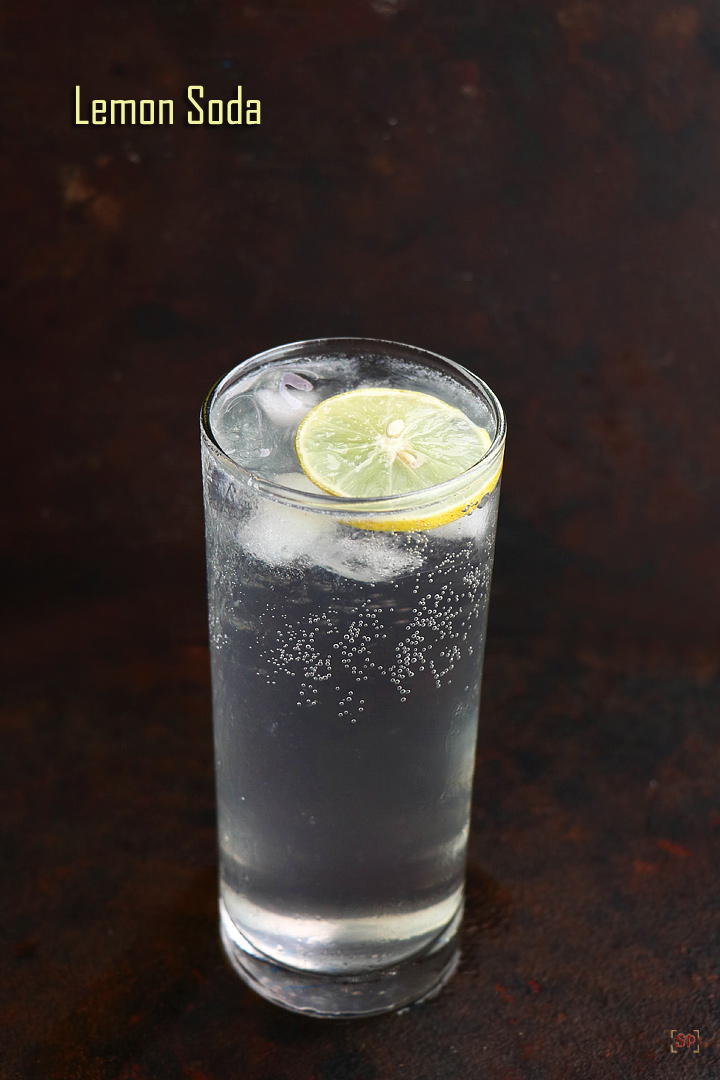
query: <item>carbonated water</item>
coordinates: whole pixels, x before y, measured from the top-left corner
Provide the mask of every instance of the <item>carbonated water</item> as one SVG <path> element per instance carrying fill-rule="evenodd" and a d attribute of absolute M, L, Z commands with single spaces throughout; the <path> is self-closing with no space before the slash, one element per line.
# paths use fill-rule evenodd
<path fill-rule="evenodd" d="M 213 677 L 222 915 L 227 937 L 290 969 L 331 974 L 384 970 L 429 946 L 461 910 L 485 630 L 499 490 L 498 485 L 472 513 L 429 531 L 375 532 L 275 499 L 254 478 L 302 492 L 318 490 L 301 472 L 292 444 L 299 420 L 322 398 L 364 385 L 384 385 L 423 390 L 459 407 L 494 436 L 494 420 L 488 406 L 446 375 L 381 357 L 369 368 L 348 357 L 316 356 L 303 362 L 267 365 L 215 397 L 209 419 L 216 443 L 242 470 L 231 470 L 207 444 L 204 448 L 211 654 Z"/>

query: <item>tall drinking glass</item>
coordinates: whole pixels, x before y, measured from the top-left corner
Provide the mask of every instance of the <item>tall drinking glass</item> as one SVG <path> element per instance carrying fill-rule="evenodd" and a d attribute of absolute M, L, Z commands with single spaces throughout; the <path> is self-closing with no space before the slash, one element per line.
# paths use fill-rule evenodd
<path fill-rule="evenodd" d="M 292 1010 L 327 1017 L 371 1015 L 404 1006 L 437 990 L 457 966 L 480 689 L 505 430 L 504 414 L 496 397 L 478 377 L 449 360 L 410 346 L 385 341 L 348 338 L 298 342 L 255 356 L 232 370 L 210 391 L 201 416 L 220 863 L 220 917 L 223 946 L 239 974 L 261 995 Z M 294 447 L 301 419 L 326 398 L 365 386 L 419 391 L 458 409 L 487 434 L 483 456 L 453 479 L 410 494 L 359 499 L 327 495 L 304 474 Z"/>

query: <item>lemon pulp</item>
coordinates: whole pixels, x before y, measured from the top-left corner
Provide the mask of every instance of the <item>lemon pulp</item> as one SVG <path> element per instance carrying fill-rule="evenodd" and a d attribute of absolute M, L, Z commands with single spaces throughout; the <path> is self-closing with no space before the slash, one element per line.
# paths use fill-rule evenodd
<path fill-rule="evenodd" d="M 334 496 L 361 499 L 412 494 L 460 476 L 483 458 L 492 442 L 489 433 L 474 423 L 461 410 L 429 394 L 408 390 L 376 387 L 351 390 L 326 399 L 314 407 L 301 422 L 295 436 L 295 450 L 303 472 L 317 487 Z M 448 523 L 469 512 L 495 487 L 501 472 L 501 460 L 491 476 L 482 476 L 476 490 L 467 491 L 425 515 L 370 517 L 353 519 L 352 524 L 365 529 L 404 531 L 426 530 Z"/>

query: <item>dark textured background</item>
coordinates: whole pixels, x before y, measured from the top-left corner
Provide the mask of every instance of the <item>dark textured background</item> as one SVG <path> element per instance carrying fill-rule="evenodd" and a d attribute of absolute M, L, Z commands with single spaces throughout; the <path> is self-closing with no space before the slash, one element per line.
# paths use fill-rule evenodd
<path fill-rule="evenodd" d="M 0 21 L 4 481 L 2 579 L 8 610 L 2 633 L 2 963 L 2 1080 L 576 1080 L 717 1075 L 720 1070 L 719 702 L 720 460 L 720 10 L 715 2 L 516 0 L 152 0 L 102 3 L 7 0 Z M 318 1022 L 286 1015 L 248 992 L 224 963 L 216 934 L 213 795 L 197 414 L 207 387 L 240 358 L 290 339 L 338 334 L 378 335 L 426 346 L 466 363 L 487 380 L 507 407 L 509 432 L 481 729 L 463 966 L 440 998 L 403 1015 L 356 1022 Z M 90 97 L 174 97 L 174 127 L 74 127 L 72 88 Z M 264 106 L 261 127 L 188 127 L 181 119 L 187 84 L 230 98 L 239 83 Z M 701 1030 L 701 1054 L 670 1056 L 669 1029 Z"/>

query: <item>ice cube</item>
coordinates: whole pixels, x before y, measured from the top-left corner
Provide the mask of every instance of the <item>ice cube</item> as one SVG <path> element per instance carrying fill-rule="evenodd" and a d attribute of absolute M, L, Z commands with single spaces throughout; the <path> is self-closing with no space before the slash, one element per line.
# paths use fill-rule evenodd
<path fill-rule="evenodd" d="M 328 515 L 299 509 L 280 503 L 269 497 L 261 496 L 256 510 L 241 528 L 239 539 L 243 547 L 257 558 L 271 565 L 284 565 L 300 561 L 306 564 L 314 562 L 314 554 L 320 541 L 327 542 L 338 530 L 338 524 Z M 302 473 L 290 473 L 274 476 L 273 481 L 281 486 L 318 493 L 319 489 Z"/>
<path fill-rule="evenodd" d="M 316 494 L 326 494 L 315 484 L 314 484 L 306 474 L 302 472 L 289 472 L 276 475 L 273 478 L 273 482 L 280 486 L 290 488 L 298 491 Z"/>
<path fill-rule="evenodd" d="M 263 388 L 256 391 L 255 398 L 269 422 L 277 427 L 285 427 L 291 424 L 296 424 L 318 403 L 320 399 L 316 392 L 299 389 L 290 389 L 289 385 L 281 384 L 275 389 Z"/>
<path fill-rule="evenodd" d="M 364 582 L 376 582 L 388 580 L 411 572 L 422 565 L 423 556 L 403 546 L 398 534 L 386 534 L 352 527 L 335 538 L 331 547 L 322 542 L 316 554 L 316 562 L 341 576 Z"/>
<path fill-rule="evenodd" d="M 324 513 L 290 507 L 263 496 L 257 510 L 243 527 L 239 539 L 246 550 L 270 565 L 285 565 L 298 562 L 307 566 L 315 565 L 343 577 L 364 582 L 374 582 L 388 580 L 416 569 L 422 564 L 422 554 L 408 548 L 398 534 L 385 534 L 344 525 Z M 318 494 L 320 490 L 304 473 L 277 474 L 272 480 L 279 485 L 300 491 Z"/>
<path fill-rule="evenodd" d="M 274 430 L 255 403 L 251 396 L 240 395 L 232 399 L 214 419 L 214 428 L 219 442 L 225 452 L 245 468 L 254 468 L 259 458 L 269 456 L 262 451 L 274 449 L 277 441 Z"/>
<path fill-rule="evenodd" d="M 476 507 L 470 513 L 462 514 L 455 520 L 434 530 L 433 534 L 440 538 L 455 539 L 468 538 L 482 540 L 487 529 L 489 516 L 489 503 L 486 499 L 484 504 Z"/>

